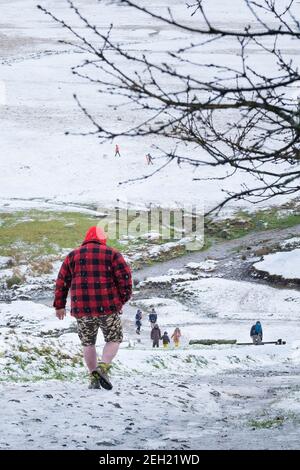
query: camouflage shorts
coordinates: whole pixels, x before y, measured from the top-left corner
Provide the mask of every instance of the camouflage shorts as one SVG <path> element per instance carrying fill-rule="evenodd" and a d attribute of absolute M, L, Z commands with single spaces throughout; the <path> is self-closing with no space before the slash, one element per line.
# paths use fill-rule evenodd
<path fill-rule="evenodd" d="M 95 317 L 85 317 L 77 318 L 77 329 L 79 337 L 83 346 L 95 345 L 97 339 L 98 329 L 100 328 L 104 336 L 105 342 L 117 342 L 121 343 L 123 339 L 123 335 L 121 319 L 119 313 L 118 313 L 108 315 Z"/>

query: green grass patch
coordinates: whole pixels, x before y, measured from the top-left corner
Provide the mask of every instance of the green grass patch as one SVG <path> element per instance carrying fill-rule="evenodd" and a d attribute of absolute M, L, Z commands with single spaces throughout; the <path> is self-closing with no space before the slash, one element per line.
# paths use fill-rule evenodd
<path fill-rule="evenodd" d="M 89 227 L 95 225 L 99 222 L 99 218 L 85 214 L 74 212 L 59 212 L 31 210 L 5 213 L 0 213 L 0 255 L 5 256 L 10 256 L 16 260 L 16 265 L 20 260 L 30 261 L 35 259 L 39 256 L 59 254 L 63 249 L 72 249 L 81 243 Z M 125 249 L 115 240 L 109 240 L 107 244 L 119 249 Z"/>
<path fill-rule="evenodd" d="M 234 217 L 222 220 L 207 220 L 205 223 L 205 230 L 206 238 L 217 240 L 228 240 L 240 238 L 252 232 L 257 232 L 275 229 L 282 229 L 291 227 L 300 224 L 300 214 L 298 211 L 292 212 L 286 211 L 286 213 L 280 208 L 274 208 L 267 210 L 262 210 L 255 212 L 238 211 Z"/>
<path fill-rule="evenodd" d="M 21 285 L 24 281 L 24 276 L 17 272 L 14 272 L 12 276 L 7 279 L 6 280 L 6 284 L 9 289 L 13 287 L 15 285 Z"/>
<path fill-rule="evenodd" d="M 78 353 L 72 356 L 58 349 L 54 349 L 47 345 L 42 345 L 38 347 L 31 347 L 25 344 L 21 343 L 16 346 L 17 352 L 11 355 L 8 362 L 3 368 L 3 373 L 1 374 L 0 381 L 24 382 L 28 381 L 47 380 L 69 380 L 85 374 L 86 372 L 83 363 L 82 355 Z"/>
<path fill-rule="evenodd" d="M 285 418 L 281 416 L 277 416 L 277 417 L 271 419 L 251 420 L 249 424 L 252 427 L 256 429 L 269 429 L 276 428 L 283 425 Z"/>
<path fill-rule="evenodd" d="M 148 362 L 152 364 L 152 366 L 156 368 L 157 369 L 167 369 L 167 366 L 163 359 L 159 357 L 155 357 L 151 359 Z"/>
<path fill-rule="evenodd" d="M 193 364 L 198 366 L 202 368 L 208 365 L 208 361 L 206 358 L 199 356 L 197 356 L 190 354 L 186 356 L 186 357 L 184 360 L 185 363 L 189 364 Z"/>
<path fill-rule="evenodd" d="M 78 381 L 78 380 L 82 381 L 87 378 L 85 378 L 85 373 L 81 374 L 73 372 L 54 372 L 49 374 L 45 374 L 37 375 L 39 374 L 27 375 L 18 375 L 12 370 L 9 375 L 0 377 L 0 383 L 29 383 L 42 381 L 49 380 L 57 380 L 70 382 L 73 381 Z"/>

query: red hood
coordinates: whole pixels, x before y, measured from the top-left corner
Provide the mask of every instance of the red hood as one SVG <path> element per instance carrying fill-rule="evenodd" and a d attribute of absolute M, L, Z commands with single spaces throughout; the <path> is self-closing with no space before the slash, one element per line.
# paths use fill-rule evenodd
<path fill-rule="evenodd" d="M 93 226 L 94 227 L 90 227 L 86 234 L 84 241 L 85 242 L 93 241 L 97 241 L 101 243 L 106 244 L 107 238 L 105 233 L 101 227 Z"/>

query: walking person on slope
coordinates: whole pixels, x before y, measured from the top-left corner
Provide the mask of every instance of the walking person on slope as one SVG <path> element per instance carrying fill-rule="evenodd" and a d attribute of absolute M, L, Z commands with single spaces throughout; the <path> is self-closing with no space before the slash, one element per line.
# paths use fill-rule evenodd
<path fill-rule="evenodd" d="M 151 328 L 153 329 L 157 321 L 157 314 L 154 308 L 152 308 L 152 310 L 150 314 L 149 315 L 149 320 Z"/>
<path fill-rule="evenodd" d="M 146 156 L 146 160 L 148 165 L 153 165 L 153 158 L 149 152 Z"/>
<path fill-rule="evenodd" d="M 124 304 L 130 299 L 132 291 L 132 281 L 131 270 L 120 253 L 113 248 L 106 246 L 106 236 L 100 227 L 90 227 L 82 244 L 69 253 L 61 266 L 56 283 L 54 306 L 56 310 L 56 316 L 62 321 L 66 314 L 65 306 L 69 290 L 71 295 L 71 315 L 75 317 L 77 321 L 78 334 L 82 344 L 85 363 L 90 372 L 90 388 L 97 389 L 101 386 L 106 389 L 111 389 L 112 385 L 109 379 L 108 374 L 112 361 L 116 355 L 123 338 L 122 325 L 120 316 Z M 105 340 L 101 361 L 98 365 L 95 346 L 99 327 L 101 329 Z"/>
<path fill-rule="evenodd" d="M 181 332 L 179 328 L 177 328 L 179 327 L 175 328 L 174 332 L 171 337 L 171 339 L 173 339 L 175 347 L 178 347 L 180 342 L 181 334 Z"/>
<path fill-rule="evenodd" d="M 116 143 L 115 150 L 115 157 L 121 157 L 119 145 L 117 144 Z"/>
<path fill-rule="evenodd" d="M 139 309 L 138 309 L 135 317 L 136 331 L 137 334 L 140 334 L 140 330 L 142 325 L 142 311 Z"/>
<path fill-rule="evenodd" d="M 151 331 L 151 338 L 153 342 L 152 345 L 153 348 L 156 347 L 158 348 L 159 346 L 159 341 L 161 338 L 161 332 L 158 325 L 156 323 Z"/>
<path fill-rule="evenodd" d="M 162 339 L 163 345 L 163 346 L 165 349 L 168 348 L 168 347 L 170 343 L 170 339 L 167 332 L 165 330 L 164 334 L 161 339 Z"/>

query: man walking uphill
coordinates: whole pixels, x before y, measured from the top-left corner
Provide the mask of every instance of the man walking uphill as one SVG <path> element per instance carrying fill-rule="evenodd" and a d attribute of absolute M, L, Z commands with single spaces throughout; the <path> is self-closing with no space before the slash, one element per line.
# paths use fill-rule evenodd
<path fill-rule="evenodd" d="M 101 387 L 110 390 L 112 386 L 108 374 L 112 361 L 116 355 L 123 338 L 122 327 L 120 316 L 124 304 L 130 299 L 132 291 L 132 281 L 131 272 L 122 255 L 116 250 L 106 245 L 106 236 L 100 227 L 91 227 L 88 231 L 82 245 L 68 254 L 60 269 L 56 283 L 54 306 L 56 310 L 56 316 L 62 321 L 66 314 L 65 307 L 69 288 L 71 296 L 71 315 L 77 319 L 78 334 L 83 347 L 84 358 L 91 375 L 91 380 L 89 388 L 97 389 Z M 99 327 L 102 331 L 105 341 L 101 362 L 97 365 L 97 358 L 95 346 Z"/>

